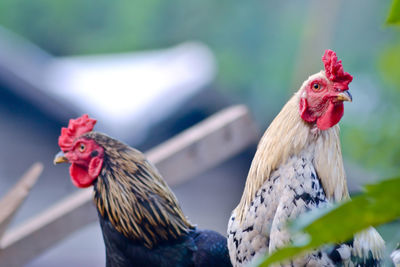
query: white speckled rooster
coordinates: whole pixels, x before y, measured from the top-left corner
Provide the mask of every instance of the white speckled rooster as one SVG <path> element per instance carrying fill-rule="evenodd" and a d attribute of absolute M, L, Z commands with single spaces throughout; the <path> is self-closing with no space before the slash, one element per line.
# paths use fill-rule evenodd
<path fill-rule="evenodd" d="M 249 172 L 242 197 L 239 204 L 233 212 L 228 225 L 228 245 L 231 261 L 235 267 L 246 265 L 253 260 L 286 245 L 291 242 L 291 237 L 286 228 L 286 222 L 309 210 L 323 206 L 330 202 L 340 201 L 349 197 L 340 144 L 338 123 L 344 114 L 343 101 L 353 101 L 347 87 L 352 80 L 352 76 L 344 70 L 334 51 L 327 50 L 322 58 L 325 70 L 310 76 L 283 108 L 266 131 L 259 144 Z M 316 251 L 289 262 L 288 266 L 328 266 L 343 265 L 348 266 L 357 265 L 378 265 L 385 243 L 375 229 L 371 228 L 355 236 L 354 240 L 337 246 L 332 252 Z"/>

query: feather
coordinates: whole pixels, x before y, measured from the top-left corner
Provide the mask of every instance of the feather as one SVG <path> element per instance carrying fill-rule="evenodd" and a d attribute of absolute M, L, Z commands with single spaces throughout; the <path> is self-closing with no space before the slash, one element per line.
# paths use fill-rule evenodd
<path fill-rule="evenodd" d="M 400 267 L 400 249 L 396 249 L 398 250 L 393 251 L 390 256 L 393 262 L 395 267 Z"/>
<path fill-rule="evenodd" d="M 381 236 L 379 234 L 373 227 L 369 227 L 369 228 L 355 235 L 353 243 L 352 255 L 359 258 L 364 261 L 370 257 L 370 253 L 372 254 L 372 258 L 378 260 L 382 260 L 383 258 L 385 243 Z"/>

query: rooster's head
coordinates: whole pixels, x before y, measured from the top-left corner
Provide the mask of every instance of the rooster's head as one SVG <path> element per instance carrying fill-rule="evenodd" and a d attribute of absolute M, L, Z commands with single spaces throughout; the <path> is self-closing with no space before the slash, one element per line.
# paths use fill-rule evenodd
<path fill-rule="evenodd" d="M 352 101 L 352 97 L 348 91 L 348 85 L 353 79 L 349 73 L 343 71 L 342 61 L 337 59 L 336 53 L 331 50 L 326 50 L 322 58 L 325 68 L 325 70 L 311 76 L 304 82 L 300 92 L 300 106 L 299 104 L 300 115 L 303 120 L 310 123 L 315 123 L 319 130 L 326 130 L 338 123 L 343 115 L 343 101 Z"/>
<path fill-rule="evenodd" d="M 54 160 L 54 163 L 71 162 L 70 171 L 71 179 L 74 185 L 81 188 L 88 187 L 93 184 L 93 183 L 99 175 L 101 171 L 103 163 L 104 153 L 103 147 L 97 144 L 95 140 L 85 137 L 86 133 L 91 132 L 96 122 L 96 120 L 89 118 L 88 115 L 84 115 L 76 119 L 71 119 L 67 128 L 63 127 L 59 138 L 58 143 L 62 151 L 57 154 Z"/>

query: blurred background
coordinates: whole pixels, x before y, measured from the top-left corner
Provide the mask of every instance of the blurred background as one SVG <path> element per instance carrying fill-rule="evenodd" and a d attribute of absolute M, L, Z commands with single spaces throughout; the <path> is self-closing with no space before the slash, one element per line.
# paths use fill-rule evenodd
<path fill-rule="evenodd" d="M 247 2 L 235 0 L 210 1 L 170 0 L 127 1 L 87 0 L 54 1 L 50 0 L 1 0 L 0 5 L 0 138 L 0 195 L 5 194 L 23 172 L 36 160 L 45 163 L 44 173 L 14 221 L 16 225 L 76 190 L 69 181 L 68 166 L 52 166 L 53 155 L 58 151 L 57 140 L 61 127 L 66 125 L 69 118 L 78 116 L 85 112 L 99 120 L 97 128 L 144 151 L 166 140 L 223 108 L 236 103 L 247 104 L 262 133 L 285 103 L 307 77 L 323 68 L 321 57 L 326 48 L 334 49 L 343 62 L 345 71 L 355 76 L 350 88 L 354 101 L 345 105 L 345 114 L 341 122 L 341 140 L 351 191 L 357 192 L 362 184 L 400 174 L 400 36 L 400 28 L 384 25 L 392 1 L 317 1 L 259 1 Z M 173 188 L 187 216 L 202 228 L 211 228 L 225 234 L 228 217 L 240 198 L 247 173 L 255 148 L 255 144 L 242 154 L 186 183 Z M 83 229 L 34 260 L 26 266 L 104 266 L 104 247 L 99 226 L 95 224 Z M 380 228 L 382 234 L 393 241 L 400 238 L 398 224 L 391 224 Z"/>

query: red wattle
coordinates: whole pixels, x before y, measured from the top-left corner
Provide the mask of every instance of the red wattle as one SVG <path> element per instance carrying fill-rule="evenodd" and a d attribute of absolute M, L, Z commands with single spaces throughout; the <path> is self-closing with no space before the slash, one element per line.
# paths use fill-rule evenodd
<path fill-rule="evenodd" d="M 70 170 L 70 176 L 73 184 L 77 187 L 81 188 L 85 188 L 91 186 L 93 182 L 97 177 L 92 178 L 88 173 L 85 167 L 72 163 L 69 170 Z"/>
<path fill-rule="evenodd" d="M 338 123 L 342 117 L 344 113 L 344 107 L 343 102 L 336 102 L 338 103 L 329 102 L 329 104 L 326 112 L 317 119 L 317 126 L 320 130 L 324 130 L 328 129 L 332 127 Z"/>

